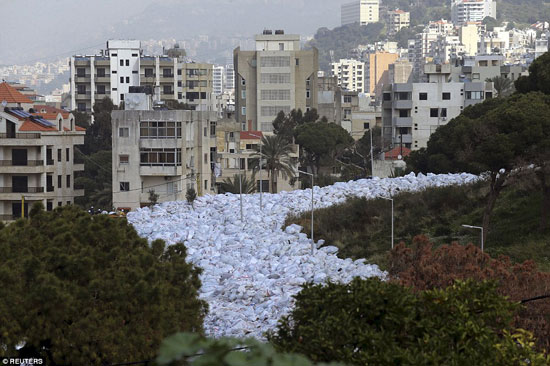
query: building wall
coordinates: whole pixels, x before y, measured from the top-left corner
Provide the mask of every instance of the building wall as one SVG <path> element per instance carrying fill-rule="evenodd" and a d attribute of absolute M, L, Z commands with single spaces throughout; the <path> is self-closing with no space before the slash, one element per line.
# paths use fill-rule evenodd
<path fill-rule="evenodd" d="M 349 24 L 358 23 L 361 25 L 365 25 L 369 23 L 379 22 L 379 0 L 357 0 L 352 2 L 341 5 L 341 25 L 345 25 Z"/>
<path fill-rule="evenodd" d="M 338 62 L 331 64 L 332 70 L 332 76 L 336 76 L 338 79 L 338 84 L 343 90 L 354 91 L 364 93 L 366 89 L 365 78 L 365 64 L 361 61 L 350 59 L 342 59 Z"/>
<path fill-rule="evenodd" d="M 368 70 L 369 68 L 369 83 L 367 92 L 378 97 L 381 95 L 383 85 L 388 83 L 389 79 L 388 70 L 389 72 L 389 65 L 395 62 L 399 58 L 398 54 L 385 52 L 377 52 L 369 55 Z"/>
<path fill-rule="evenodd" d="M 473 56 L 477 55 L 479 38 L 478 30 L 478 26 L 474 24 L 466 24 L 459 28 L 458 31 L 460 41 L 465 47 L 465 52 L 469 55 Z"/>
<path fill-rule="evenodd" d="M 497 16 L 496 11 L 496 0 L 453 0 L 451 6 L 452 22 L 459 25 L 468 22 L 474 22 L 481 21 L 488 16 L 496 19 Z"/>
<path fill-rule="evenodd" d="M 394 34 L 398 32 L 403 28 L 410 27 L 410 13 L 398 9 L 396 10 L 388 12 L 388 31 L 390 34 Z"/>

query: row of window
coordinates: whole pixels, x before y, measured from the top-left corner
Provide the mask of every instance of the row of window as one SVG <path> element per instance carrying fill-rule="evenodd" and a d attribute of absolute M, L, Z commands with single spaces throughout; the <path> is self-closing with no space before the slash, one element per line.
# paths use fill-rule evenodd
<path fill-rule="evenodd" d="M 181 149 L 140 149 L 140 165 L 145 166 L 181 166 Z"/>
<path fill-rule="evenodd" d="M 484 99 L 484 91 L 466 91 L 466 99 L 471 100 L 480 100 Z M 395 100 L 411 100 L 411 92 L 395 92 L 394 95 Z M 428 100 L 428 92 L 421 92 L 417 95 L 419 100 Z M 451 92 L 444 92 L 440 95 L 442 100 L 451 100 Z M 391 93 L 384 93 L 383 100 L 387 101 L 391 101 Z M 487 93 L 487 96 L 490 97 L 492 93 Z"/>
<path fill-rule="evenodd" d="M 178 138 L 182 138 L 182 126 L 181 122 L 166 122 L 151 121 L 147 122 L 140 122 L 140 138 L 145 139 L 151 138 L 155 139 Z"/>
<path fill-rule="evenodd" d="M 290 90 L 286 89 L 279 89 L 275 90 L 261 90 L 261 100 L 283 100 L 285 101 L 290 100 Z"/>

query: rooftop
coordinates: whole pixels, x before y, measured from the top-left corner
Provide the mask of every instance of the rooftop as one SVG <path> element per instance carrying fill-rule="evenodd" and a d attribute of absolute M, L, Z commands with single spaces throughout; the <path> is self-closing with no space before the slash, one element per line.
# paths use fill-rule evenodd
<path fill-rule="evenodd" d="M 5 101 L 8 103 L 21 103 L 32 104 L 32 101 L 6 82 L 2 82 L 0 85 L 0 102 Z"/>

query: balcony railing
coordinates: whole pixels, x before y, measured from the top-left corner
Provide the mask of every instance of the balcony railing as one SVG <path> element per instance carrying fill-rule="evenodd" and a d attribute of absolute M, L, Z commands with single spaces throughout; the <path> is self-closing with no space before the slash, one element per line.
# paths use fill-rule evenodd
<path fill-rule="evenodd" d="M 17 220 L 15 219 L 20 218 L 20 216 L 16 216 L 12 214 L 1 214 L 0 217 L 0 221 L 8 221 Z"/>
<path fill-rule="evenodd" d="M 54 165 L 54 160 L 52 159 L 47 159 L 46 164 L 49 165 Z"/>
<path fill-rule="evenodd" d="M 0 139 L 4 138 L 19 139 L 40 139 L 40 133 L 14 133 L 16 134 L 8 133 L 0 133 Z"/>
<path fill-rule="evenodd" d="M 45 161 L 41 160 L 30 160 L 18 162 L 14 162 L 13 160 L 0 160 L 0 166 L 43 166 Z"/>
<path fill-rule="evenodd" d="M 0 187 L 0 193 L 43 193 L 44 191 L 44 187 Z"/>
<path fill-rule="evenodd" d="M 49 192 L 54 192 L 54 186 L 47 186 L 47 187 L 46 191 Z"/>

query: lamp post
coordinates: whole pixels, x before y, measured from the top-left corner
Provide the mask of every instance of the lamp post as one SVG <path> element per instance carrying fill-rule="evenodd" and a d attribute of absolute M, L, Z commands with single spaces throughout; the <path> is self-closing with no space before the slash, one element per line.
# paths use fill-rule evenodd
<path fill-rule="evenodd" d="M 300 173 L 311 176 L 311 238 L 312 242 L 311 247 L 311 253 L 313 256 L 314 250 L 314 230 L 313 226 L 314 214 L 314 203 L 313 198 L 314 178 L 314 174 L 302 171 L 298 172 Z"/>
<path fill-rule="evenodd" d="M 260 181 L 260 207 L 261 211 L 263 209 L 262 200 L 263 190 L 262 171 L 262 148 L 263 142 L 261 141 L 262 137 L 252 133 L 248 133 L 252 136 L 256 137 L 260 139 L 260 151 L 259 149 L 260 157 L 259 163 Z"/>
<path fill-rule="evenodd" d="M 394 201 L 392 198 L 380 197 L 380 198 L 391 201 L 391 242 L 391 248 L 393 251 L 394 245 Z"/>
<path fill-rule="evenodd" d="M 467 225 L 463 224 L 462 227 L 474 229 L 479 229 L 481 232 L 481 250 L 483 253 L 484 249 L 483 232 L 483 227 L 477 226 Z"/>

